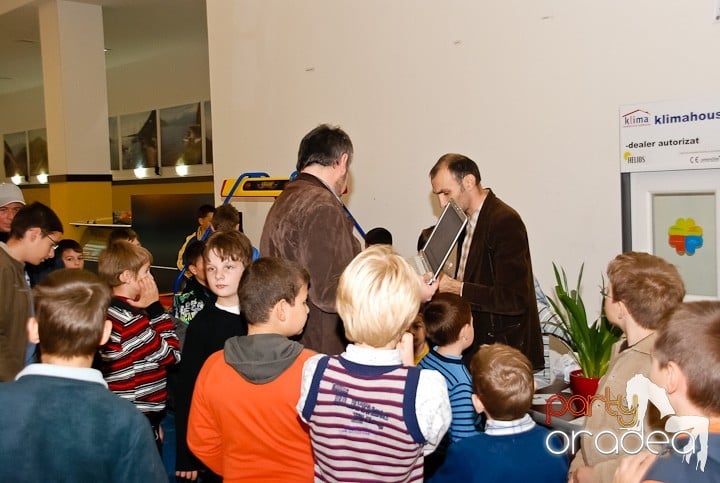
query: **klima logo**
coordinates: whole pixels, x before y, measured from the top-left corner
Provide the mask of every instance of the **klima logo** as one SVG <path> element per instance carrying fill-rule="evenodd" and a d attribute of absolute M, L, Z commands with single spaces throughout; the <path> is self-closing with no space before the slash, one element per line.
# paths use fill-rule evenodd
<path fill-rule="evenodd" d="M 637 374 L 626 383 L 625 400 L 634 402 L 626 409 L 622 403 L 620 394 L 613 400 L 607 387 L 605 395 L 597 394 L 586 398 L 576 395 L 566 399 L 561 395 L 556 395 L 548 399 L 546 410 L 546 423 L 554 416 L 560 416 L 569 411 L 576 416 L 591 416 L 593 401 L 603 402 L 605 411 L 610 415 L 616 417 L 621 429 L 624 433 L 620 436 L 608 429 L 594 435 L 588 430 L 572 431 L 570 435 L 560 430 L 553 431 L 546 437 L 545 444 L 547 450 L 554 454 L 563 454 L 570 450 L 576 453 L 576 439 L 583 434 L 591 437 L 597 451 L 605 455 L 614 454 L 619 455 L 621 449 L 624 454 L 636 454 L 645 449 L 658 456 L 668 444 L 676 453 L 683 455 L 683 461 L 690 463 L 692 453 L 697 455 L 696 469 L 704 471 L 708 455 L 709 418 L 699 416 L 678 416 L 669 401 L 666 391 L 655 384 L 643 375 Z M 665 423 L 665 431 L 653 431 L 645 436 L 643 421 L 650 402 L 660 411 L 661 417 L 670 416 Z M 626 447 L 630 437 L 635 437 L 640 441 L 634 447 Z M 564 442 L 560 448 L 550 442 L 556 437 Z M 611 440 L 610 447 L 599 443 L 602 438 Z M 552 408 L 553 402 L 560 402 L 562 406 L 558 411 Z M 699 443 L 699 452 L 695 443 Z M 654 446 L 660 446 L 659 451 Z"/>
<path fill-rule="evenodd" d="M 639 109 L 635 110 L 621 116 L 622 120 L 622 127 L 635 127 L 649 125 L 651 124 L 651 115 L 649 112 Z"/>

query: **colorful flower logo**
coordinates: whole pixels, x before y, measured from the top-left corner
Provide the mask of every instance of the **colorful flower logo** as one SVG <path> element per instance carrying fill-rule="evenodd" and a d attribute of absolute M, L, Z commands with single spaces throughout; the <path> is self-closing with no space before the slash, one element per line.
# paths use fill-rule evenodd
<path fill-rule="evenodd" d="M 670 246 L 673 247 L 678 255 L 693 255 L 697 249 L 702 247 L 703 243 L 703 230 L 701 226 L 696 225 L 694 218 L 679 218 L 674 225 L 671 226 L 668 231 L 669 237 L 668 241 Z"/>

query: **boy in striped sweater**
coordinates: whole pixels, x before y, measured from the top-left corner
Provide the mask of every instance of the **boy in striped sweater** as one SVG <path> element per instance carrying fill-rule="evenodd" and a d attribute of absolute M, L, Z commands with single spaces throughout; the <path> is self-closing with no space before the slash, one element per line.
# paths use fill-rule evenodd
<path fill-rule="evenodd" d="M 99 256 L 98 271 L 101 278 L 111 286 L 112 299 L 106 315 L 113 325 L 109 341 L 100 348 L 101 370 L 110 390 L 134 404 L 149 420 L 153 428 L 157 445 L 161 446 L 159 425 L 164 413 L 167 395 L 166 384 L 167 367 L 178 362 L 180 358 L 179 342 L 176 335 L 173 322 L 160 303 L 158 289 L 149 269 L 153 257 L 146 249 L 126 241 L 118 241 L 111 244 Z"/>
<path fill-rule="evenodd" d="M 418 277 L 403 258 L 393 252 L 389 246 L 377 245 L 364 250 L 351 262 L 340 277 L 337 293 L 337 310 L 343 321 L 347 338 L 352 341 L 341 355 L 329 357 L 320 355 L 311 358 L 304 364 L 300 398 L 297 408 L 303 420 L 308 423 L 315 460 L 315 481 L 422 481 L 424 456 L 434 450 L 449 426 L 451 415 L 446 383 L 439 373 L 403 365 L 403 360 L 412 361 L 412 336 L 406 332 L 417 314 L 421 297 Z"/>

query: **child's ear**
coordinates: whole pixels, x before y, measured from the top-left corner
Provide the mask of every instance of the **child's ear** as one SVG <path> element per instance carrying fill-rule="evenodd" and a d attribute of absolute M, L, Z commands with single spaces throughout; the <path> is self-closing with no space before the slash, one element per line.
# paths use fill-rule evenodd
<path fill-rule="evenodd" d="M 120 281 L 124 284 L 125 284 L 132 281 L 134 277 L 130 270 L 124 270 L 118 277 Z"/>
<path fill-rule="evenodd" d="M 672 394 L 683 389 L 687 390 L 687 383 L 685 375 L 677 364 L 673 361 L 669 361 L 664 369 L 666 372 L 666 385 L 665 389 L 668 394 Z"/>
<path fill-rule="evenodd" d="M 100 344 L 101 346 L 106 344 L 108 341 L 111 333 L 112 327 L 112 322 L 109 320 L 105 320 L 103 328 L 103 332 L 101 337 Z"/>
<path fill-rule="evenodd" d="M 188 265 L 187 269 L 193 276 L 197 276 L 198 270 L 197 266 L 195 264 L 192 264 Z"/>
<path fill-rule="evenodd" d="M 26 328 L 27 328 L 28 338 L 31 343 L 38 344 L 40 341 L 39 334 L 39 330 L 37 320 L 35 317 L 30 317 L 28 320 Z"/>
<path fill-rule="evenodd" d="M 289 304 L 285 299 L 281 299 L 281 300 L 277 302 L 273 308 L 274 315 L 276 316 L 277 320 L 286 321 L 289 308 Z"/>
<path fill-rule="evenodd" d="M 32 227 L 27 230 L 23 236 L 23 238 L 27 238 L 28 241 L 34 242 L 38 237 L 42 237 L 42 230 L 38 227 Z"/>
<path fill-rule="evenodd" d="M 485 411 L 485 409 L 483 404 L 479 397 L 474 393 L 472 395 L 472 402 L 476 412 L 479 414 Z"/>

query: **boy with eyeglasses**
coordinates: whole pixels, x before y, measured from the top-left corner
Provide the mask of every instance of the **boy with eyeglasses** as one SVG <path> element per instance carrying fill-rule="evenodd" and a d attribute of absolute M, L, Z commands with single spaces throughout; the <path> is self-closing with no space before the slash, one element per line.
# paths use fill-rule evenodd
<path fill-rule="evenodd" d="M 26 330 L 27 319 L 32 315 L 32 299 L 28 275 L 25 270 L 25 264 L 38 265 L 43 261 L 54 256 L 54 251 L 63 234 L 63 226 L 56 214 L 44 204 L 35 202 L 20 209 L 11 222 L 10 234 L 7 243 L 0 242 L 0 315 L 0 356 L 0 383 L 12 380 L 28 362 L 32 362 L 35 351 L 35 344 L 29 343 Z"/>

